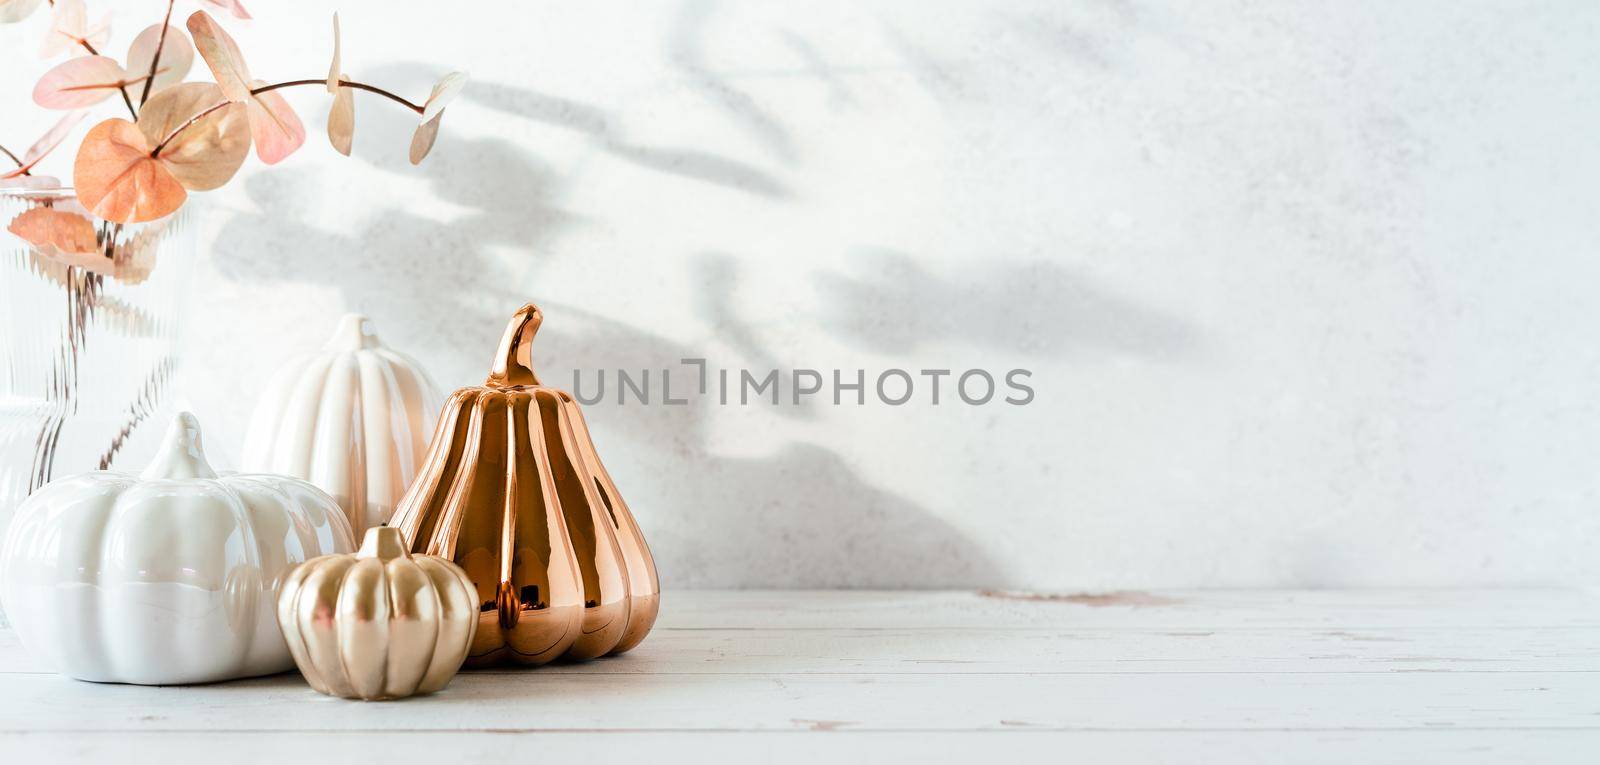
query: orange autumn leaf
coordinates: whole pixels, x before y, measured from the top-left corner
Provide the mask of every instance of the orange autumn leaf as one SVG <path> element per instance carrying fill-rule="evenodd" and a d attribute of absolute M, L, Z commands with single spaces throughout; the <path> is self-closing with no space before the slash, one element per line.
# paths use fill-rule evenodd
<path fill-rule="evenodd" d="M 412 164 L 417 165 L 428 155 L 436 139 L 439 130 L 442 114 L 419 126 L 414 133 L 410 148 L 409 157 Z"/>
<path fill-rule="evenodd" d="M 22 158 L 22 165 L 1 175 L 0 179 L 20 176 L 29 171 L 60 144 L 85 115 L 86 111 L 79 110 L 68 113 L 64 116 L 26 151 Z"/>
<path fill-rule="evenodd" d="M 89 56 L 68 60 L 54 67 L 41 77 L 34 89 L 33 100 L 40 106 L 52 109 L 79 109 L 92 106 L 114 95 L 120 87 L 129 82 L 128 75 L 116 60 L 103 56 Z"/>
<path fill-rule="evenodd" d="M 337 151 L 347 156 L 351 154 L 355 118 L 354 107 L 353 89 L 346 87 L 337 90 L 328 118 L 327 129 L 330 142 Z"/>
<path fill-rule="evenodd" d="M 196 48 L 209 67 L 217 83 L 228 100 L 242 102 L 250 101 L 249 84 L 252 79 L 247 65 L 234 39 L 204 11 L 196 11 L 186 22 Z"/>
<path fill-rule="evenodd" d="M 303 124 L 284 98 L 276 90 L 252 94 L 248 102 L 250 126 L 258 157 L 266 164 L 275 164 L 293 153 L 304 143 L 306 136 Z M 251 82 L 251 88 L 258 88 L 266 84 L 259 81 Z"/>
<path fill-rule="evenodd" d="M 43 254 L 49 257 L 97 252 L 99 246 L 94 225 L 89 219 L 80 214 L 43 207 L 36 207 L 24 211 L 11 221 L 7 230 L 33 245 Z"/>
<path fill-rule="evenodd" d="M 157 73 L 151 86 L 151 94 L 183 81 L 191 69 L 195 53 L 187 35 L 175 27 L 157 23 L 143 30 L 130 44 L 126 58 L 126 71 L 137 74 L 146 74 L 150 72 L 159 46 L 160 50 L 160 61 L 156 66 Z M 142 88 L 128 88 L 136 98 L 142 92 Z M 165 40 L 161 39 L 165 29 Z"/>
<path fill-rule="evenodd" d="M 248 155 L 251 139 L 247 108 L 244 104 L 225 101 L 217 85 L 210 83 L 184 83 L 157 92 L 141 110 L 136 124 L 150 146 L 160 146 L 171 137 L 156 157 L 187 190 L 201 191 L 218 188 L 232 178 Z M 224 105 L 189 124 L 189 120 L 219 105 Z"/>
<path fill-rule="evenodd" d="M 79 200 L 93 215 L 108 221 L 123 223 L 143 222 L 163 217 L 178 209 L 188 197 L 185 189 L 160 161 L 150 156 L 152 148 L 142 132 L 133 123 L 120 119 L 109 119 L 93 127 L 82 141 L 75 163 L 73 180 Z"/>

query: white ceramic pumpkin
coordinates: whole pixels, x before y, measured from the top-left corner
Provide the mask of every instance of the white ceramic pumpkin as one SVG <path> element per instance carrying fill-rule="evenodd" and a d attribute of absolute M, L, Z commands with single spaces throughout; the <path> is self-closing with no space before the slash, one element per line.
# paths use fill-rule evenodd
<path fill-rule="evenodd" d="M 356 534 L 386 522 L 423 459 L 441 402 L 431 379 L 413 359 L 382 345 L 365 316 L 347 314 L 323 350 L 288 363 L 274 375 L 257 404 L 246 437 L 241 466 L 246 470 L 285 474 L 305 479 L 333 495 L 346 512 Z"/>
<path fill-rule="evenodd" d="M 0 555 L 0 596 L 24 647 L 64 674 L 84 680 L 146 684 L 201 683 L 280 672 L 295 666 L 276 622 L 276 596 L 292 566 L 316 556 L 350 552 L 355 545 L 347 520 L 331 497 L 308 483 L 281 475 L 233 475 L 218 477 L 204 458 L 196 418 L 184 412 L 175 419 L 155 460 L 140 476 L 103 470 L 55 480 L 20 504 Z"/>

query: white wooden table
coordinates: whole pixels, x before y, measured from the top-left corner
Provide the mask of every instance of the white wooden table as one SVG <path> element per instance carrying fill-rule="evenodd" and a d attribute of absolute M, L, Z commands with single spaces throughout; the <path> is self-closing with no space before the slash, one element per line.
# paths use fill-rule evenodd
<path fill-rule="evenodd" d="M 0 763 L 48 761 L 184 762 L 206 753 L 218 762 L 372 762 L 375 755 L 439 762 L 555 762 L 578 757 L 656 762 L 998 761 L 1023 756 L 1025 762 L 1439 762 L 1600 762 L 1600 597 L 1590 592 L 1553 590 L 1203 591 L 1053 598 L 961 592 L 669 592 L 656 631 L 632 654 L 587 664 L 463 673 L 440 695 L 397 702 L 361 704 L 319 696 L 293 674 L 207 686 L 154 688 L 83 683 L 52 675 L 22 651 L 13 632 L 0 631 Z"/>

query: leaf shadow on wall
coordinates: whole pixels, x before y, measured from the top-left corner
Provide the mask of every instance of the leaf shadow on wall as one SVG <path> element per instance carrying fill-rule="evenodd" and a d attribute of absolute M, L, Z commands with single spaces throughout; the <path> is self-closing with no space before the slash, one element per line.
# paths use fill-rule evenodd
<path fill-rule="evenodd" d="M 462 91 L 460 100 L 476 106 L 543 125 L 584 134 L 594 148 L 614 158 L 640 168 L 692 181 L 707 183 L 772 200 L 785 200 L 792 196 L 791 189 L 772 172 L 754 163 L 698 147 L 647 142 L 632 138 L 600 107 L 572 99 L 547 94 L 509 83 L 477 79 Z M 416 64 L 404 63 L 376 67 L 375 77 L 383 79 L 427 79 L 431 70 Z"/>
<path fill-rule="evenodd" d="M 881 354 L 911 354 L 931 344 L 957 343 L 1013 353 L 1021 360 L 1102 354 L 1120 354 L 1162 359 L 1183 358 L 1201 345 L 1199 335 L 1189 324 L 1158 309 L 1143 306 L 1121 296 L 1082 273 L 1047 261 L 1020 262 L 986 261 L 981 268 L 952 275 L 935 274 L 906 253 L 884 249 L 863 249 L 857 254 L 855 274 L 823 273 L 813 278 L 823 312 L 816 319 L 835 336 Z"/>
<path fill-rule="evenodd" d="M 733 399 L 724 407 L 711 395 L 680 406 L 618 404 L 614 378 L 608 380 L 605 401 L 584 406 L 598 449 L 651 538 L 664 579 L 683 587 L 724 586 L 791 588 L 866 587 L 1004 587 L 1006 580 L 992 559 L 949 524 L 916 502 L 874 486 L 840 455 L 817 444 L 791 442 L 769 456 L 733 457 L 715 453 L 710 421 L 719 410 L 741 406 Z M 595 370 L 677 367 L 682 358 L 707 357 L 706 351 L 550 300 L 548 309 L 539 364 L 557 371 L 546 376 L 546 383 L 571 388 L 573 369 L 582 369 L 584 397 L 595 396 Z M 693 387 L 689 380 L 674 378 L 675 396 Z M 751 404 L 762 409 L 789 409 L 788 405 Z"/>
<path fill-rule="evenodd" d="M 503 140 L 493 138 L 452 141 L 451 151 L 438 151 L 420 168 L 411 168 L 402 157 L 389 156 L 374 162 L 381 169 L 424 177 L 434 195 L 453 209 L 449 221 L 414 213 L 416 201 L 394 205 L 345 232 L 284 223 L 314 217 L 304 190 L 321 182 L 307 172 L 288 167 L 254 174 L 244 180 L 245 192 L 255 207 L 268 213 L 240 212 L 231 216 L 217 238 L 212 258 L 222 277 L 249 283 L 298 282 L 334 287 L 347 309 L 369 314 L 386 333 L 409 338 L 413 346 L 449 347 L 460 332 L 498 333 L 504 324 L 508 303 L 522 304 L 514 285 L 523 275 L 494 250 L 534 248 L 579 219 L 552 203 L 554 181 L 548 168 Z M 385 146 L 404 146 L 408 130 L 375 124 L 367 133 L 380 133 Z M 424 296 L 437 307 L 423 316 L 410 307 Z"/>
<path fill-rule="evenodd" d="M 790 370 L 803 365 L 798 359 L 778 359 L 770 349 L 780 346 L 767 340 L 758 326 L 741 315 L 734 297 L 746 279 L 739 259 L 725 252 L 706 252 L 699 255 L 691 263 L 692 274 L 699 291 L 695 304 L 697 316 L 707 325 L 719 344 L 730 349 L 736 355 L 724 361 L 750 371 L 758 377 L 767 370 Z M 792 393 L 792 381 L 780 375 L 776 385 L 782 406 L 772 408 L 776 414 L 795 419 L 815 419 L 814 399 L 803 398 L 795 405 Z"/>
<path fill-rule="evenodd" d="M 715 18 L 716 3 L 706 0 L 690 0 L 682 4 L 667 43 L 668 60 L 703 99 L 762 145 L 777 158 L 792 162 L 798 156 L 791 133 L 778 118 L 734 82 L 719 73 L 706 59 L 706 31 Z"/>
<path fill-rule="evenodd" d="M 226 223 L 211 256 L 221 277 L 242 282 L 293 282 L 335 288 L 347 307 L 371 315 L 391 342 L 424 360 L 433 370 L 484 370 L 511 310 L 533 299 L 547 312 L 534 359 L 548 385 L 570 387 L 572 370 L 664 368 L 713 353 L 561 302 L 559 286 L 540 281 L 540 267 L 559 254 L 548 244 L 585 219 L 559 206 L 561 184 L 544 162 L 497 138 L 443 140 L 424 166 L 412 169 L 392 147 L 404 147 L 408 131 L 391 120 L 375 120 L 357 139 L 357 152 L 382 170 L 424 179 L 452 216 L 445 223 L 416 213 L 398 202 L 348 234 L 284 223 L 311 216 L 302 192 L 316 180 L 290 167 L 244 178 L 245 193 L 261 212 L 239 212 Z M 772 454 L 746 457 L 721 456 L 710 426 L 717 404 L 709 398 L 686 406 L 598 404 L 584 408 L 600 452 L 647 533 L 667 587 L 994 587 L 1008 584 L 988 554 L 923 506 L 876 487 L 839 455 L 821 446 L 791 441 Z M 754 356 L 757 338 L 730 298 L 739 283 L 732 255 L 710 254 L 701 259 L 701 311 L 720 342 Z M 714 162 L 682 177 L 743 189 L 752 170 L 708 180 L 706 168 L 727 167 Z M 602 112 L 571 104 L 577 125 L 605 124 Z M 520 272 L 494 251 L 509 249 L 530 261 Z M 445 388 L 482 380 L 435 373 Z M 768 196 L 759 184 L 746 192 Z M 615 378 L 607 396 L 615 402 Z"/>

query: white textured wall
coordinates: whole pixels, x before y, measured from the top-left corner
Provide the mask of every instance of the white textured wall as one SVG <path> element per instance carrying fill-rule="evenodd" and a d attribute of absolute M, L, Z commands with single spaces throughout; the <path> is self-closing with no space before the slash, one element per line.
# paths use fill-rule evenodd
<path fill-rule="evenodd" d="M 197 274 L 187 394 L 222 452 L 236 454 L 252 395 L 283 356 L 319 342 L 342 311 L 369 313 L 388 340 L 426 361 L 444 387 L 480 382 L 506 314 L 529 298 L 547 309 L 539 366 L 563 384 L 573 368 L 658 367 L 697 355 L 720 367 L 1034 369 L 1032 406 L 588 407 L 601 452 L 653 541 L 666 586 L 992 585 L 1062 587 L 1533 583 L 1600 576 L 1600 348 L 1594 293 L 1600 282 L 1600 5 L 1587 2 L 678 2 L 437 4 L 343 0 L 346 70 L 420 95 L 439 71 L 459 66 L 475 76 L 422 169 L 405 164 L 409 119 L 377 99 L 359 98 L 355 160 L 340 158 L 319 138 L 277 169 L 252 165 L 230 189 L 206 196 L 214 242 Z M 329 47 L 326 16 L 304 4 L 257 2 L 258 22 L 232 25 L 259 75 L 273 80 L 322 75 Z M 326 96 L 307 88 L 290 97 L 318 134 Z M 21 103 L 36 67 L 0 73 L 6 103 Z M 116 50 L 140 27 L 123 13 Z"/>

